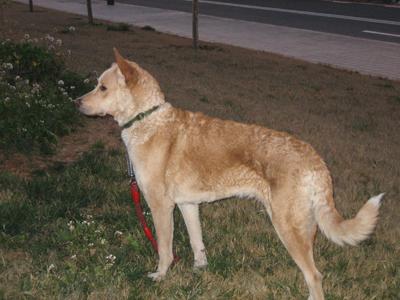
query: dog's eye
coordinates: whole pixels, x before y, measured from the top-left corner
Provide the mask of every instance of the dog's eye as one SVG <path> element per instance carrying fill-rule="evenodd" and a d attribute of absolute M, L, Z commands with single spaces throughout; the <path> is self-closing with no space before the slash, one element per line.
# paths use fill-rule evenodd
<path fill-rule="evenodd" d="M 101 91 L 106 91 L 107 89 L 108 88 L 103 85 L 101 85 L 100 88 Z"/>

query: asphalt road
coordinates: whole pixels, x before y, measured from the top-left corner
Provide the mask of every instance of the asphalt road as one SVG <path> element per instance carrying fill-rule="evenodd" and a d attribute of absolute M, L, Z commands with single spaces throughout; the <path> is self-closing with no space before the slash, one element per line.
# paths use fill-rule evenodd
<path fill-rule="evenodd" d="M 199 10 L 200 14 L 261 23 L 318 31 L 391 42 L 400 43 L 400 5 L 394 6 L 374 5 L 316 0 L 200 0 Z M 178 11 L 191 12 L 192 6 L 192 0 L 115 0 L 120 2 L 143 6 L 161 8 Z"/>

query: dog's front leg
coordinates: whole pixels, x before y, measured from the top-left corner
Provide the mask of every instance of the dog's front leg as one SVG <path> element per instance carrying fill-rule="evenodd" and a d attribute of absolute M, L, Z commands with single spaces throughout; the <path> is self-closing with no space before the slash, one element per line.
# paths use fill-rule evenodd
<path fill-rule="evenodd" d="M 201 225 L 199 215 L 199 208 L 198 204 L 193 204 L 189 203 L 187 204 L 179 204 L 178 206 L 182 214 L 189 234 L 190 242 L 194 255 L 194 268 L 201 268 L 207 266 L 207 261 L 204 244 L 203 245 Z"/>
<path fill-rule="evenodd" d="M 173 215 L 174 205 L 160 202 L 155 205 L 149 205 L 151 210 L 156 231 L 158 247 L 159 259 L 157 271 L 148 275 L 151 278 L 156 281 L 162 280 L 165 275 L 167 271 L 173 260 Z"/>

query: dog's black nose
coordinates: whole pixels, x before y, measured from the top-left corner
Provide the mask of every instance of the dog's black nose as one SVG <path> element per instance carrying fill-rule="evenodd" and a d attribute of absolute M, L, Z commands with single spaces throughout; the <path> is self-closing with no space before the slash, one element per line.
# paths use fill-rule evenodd
<path fill-rule="evenodd" d="M 78 108 L 81 106 L 82 98 L 78 98 L 74 100 L 75 106 Z"/>

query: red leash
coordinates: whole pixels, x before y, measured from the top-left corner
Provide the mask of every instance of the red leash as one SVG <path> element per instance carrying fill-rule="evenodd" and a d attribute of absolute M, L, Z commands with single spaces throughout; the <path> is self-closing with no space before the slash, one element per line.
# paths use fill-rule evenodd
<path fill-rule="evenodd" d="M 141 224 L 141 225 L 146 236 L 149 241 L 150 241 L 153 248 L 156 253 L 158 253 L 158 249 L 157 242 L 153 236 L 152 232 L 148 226 L 144 216 L 143 211 L 140 204 L 140 195 L 138 187 L 136 180 L 132 178 L 130 183 L 131 193 L 132 199 L 135 207 L 136 215 Z"/>

